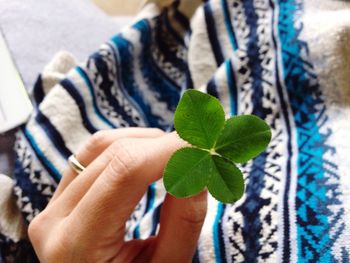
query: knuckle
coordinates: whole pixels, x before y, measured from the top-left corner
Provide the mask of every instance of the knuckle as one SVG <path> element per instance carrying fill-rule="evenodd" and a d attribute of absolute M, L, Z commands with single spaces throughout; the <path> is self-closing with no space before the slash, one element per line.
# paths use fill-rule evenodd
<path fill-rule="evenodd" d="M 40 234 L 40 224 L 41 226 L 40 219 L 40 214 L 34 218 L 30 223 L 28 227 L 28 236 L 31 241 L 33 244 L 37 244 L 40 239 L 41 238 L 38 238 Z"/>
<path fill-rule="evenodd" d="M 62 233 L 65 233 L 64 229 L 60 229 L 60 234 L 54 237 L 50 235 L 50 232 L 47 232 L 47 225 L 52 223 L 49 214 L 44 210 L 31 221 L 28 227 L 28 236 L 33 246 L 37 252 L 40 259 L 46 262 L 61 262 L 62 256 L 68 254 L 66 248 L 70 245 L 63 245 L 62 238 Z"/>
<path fill-rule="evenodd" d="M 45 237 L 45 233 L 43 231 L 46 227 L 49 222 L 51 222 L 48 214 L 46 209 L 40 213 L 33 218 L 30 223 L 27 230 L 28 236 L 33 244 L 40 245 L 41 245 L 42 242 L 44 237 Z"/>
<path fill-rule="evenodd" d="M 131 139 L 120 139 L 113 143 L 109 150 L 109 154 L 111 154 L 111 161 L 109 164 L 110 175 L 112 180 L 116 179 L 119 183 L 122 180 L 126 180 L 131 177 L 138 165 L 138 158 L 134 150 L 135 147 Z"/>
<path fill-rule="evenodd" d="M 189 226 L 195 231 L 196 231 L 200 230 L 204 222 L 206 214 L 207 208 L 206 201 L 200 201 L 188 200 L 187 204 L 180 215 L 180 220 L 185 224 Z"/>
<path fill-rule="evenodd" d="M 166 135 L 164 134 L 166 133 L 162 130 L 158 128 L 149 128 L 147 129 L 152 129 L 153 132 L 158 136 Z"/>
<path fill-rule="evenodd" d="M 92 152 L 96 149 L 98 149 L 102 147 L 106 144 L 106 139 L 108 135 L 108 133 L 107 131 L 101 130 L 102 131 L 98 131 L 93 134 L 88 141 L 86 146 L 86 150 L 90 152 L 90 151 Z"/>
<path fill-rule="evenodd" d="M 184 222 L 186 224 L 195 229 L 193 230 L 200 229 L 202 226 L 204 221 L 205 215 L 201 209 L 197 209 L 193 211 L 190 212 L 192 213 L 186 213 L 186 212 L 180 216 L 180 220 Z"/>

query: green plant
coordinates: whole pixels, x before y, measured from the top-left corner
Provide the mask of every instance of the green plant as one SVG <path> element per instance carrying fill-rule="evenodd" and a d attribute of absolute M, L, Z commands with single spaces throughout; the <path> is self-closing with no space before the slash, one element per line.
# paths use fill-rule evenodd
<path fill-rule="evenodd" d="M 192 145 L 194 147 L 187 147 L 177 150 L 169 160 L 164 172 L 164 184 L 167 191 L 172 195 L 179 197 L 187 197 L 195 195 L 206 187 L 213 197 L 222 202 L 227 203 L 231 203 L 236 201 L 244 194 L 244 182 L 242 173 L 235 163 L 244 163 L 260 154 L 267 146 L 271 139 L 271 131 L 269 126 L 263 120 L 256 116 L 252 115 L 243 115 L 232 117 L 225 121 L 225 115 L 222 107 L 219 101 L 214 97 L 204 93 L 194 90 L 188 90 L 183 95 L 177 107 L 174 120 L 175 128 L 180 137 Z"/>

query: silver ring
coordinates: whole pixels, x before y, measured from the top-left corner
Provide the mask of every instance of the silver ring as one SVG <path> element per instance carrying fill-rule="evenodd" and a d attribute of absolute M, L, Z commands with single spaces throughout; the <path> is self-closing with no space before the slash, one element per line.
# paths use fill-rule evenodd
<path fill-rule="evenodd" d="M 68 159 L 68 163 L 71 168 L 77 173 L 79 174 L 80 173 L 84 171 L 85 169 L 85 167 L 79 162 L 75 156 L 76 155 L 71 155 Z"/>

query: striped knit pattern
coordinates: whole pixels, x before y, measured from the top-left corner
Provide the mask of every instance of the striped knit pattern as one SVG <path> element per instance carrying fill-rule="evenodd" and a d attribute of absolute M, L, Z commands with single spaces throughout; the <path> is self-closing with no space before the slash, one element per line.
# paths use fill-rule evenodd
<path fill-rule="evenodd" d="M 350 168 L 339 154 L 350 148 L 349 138 L 343 138 L 343 144 L 336 143 L 334 127 L 340 127 L 346 118 L 335 118 L 334 108 L 325 95 L 332 85 L 318 77 L 318 65 L 314 65 L 312 50 L 305 32 L 304 14 L 313 4 L 305 5 L 304 0 L 210 0 L 200 5 L 191 19 L 183 11 L 194 7 L 192 0 L 177 1 L 161 10 L 149 3 L 137 21 L 107 42 L 82 65 L 74 67 L 54 85 L 46 85 L 44 73 L 40 76 L 34 88 L 34 99 L 37 106 L 31 118 L 18 134 L 16 146 L 17 158 L 15 176 L 16 183 L 15 192 L 26 222 L 30 222 L 46 205 L 53 193 L 67 164 L 67 158 L 98 130 L 133 126 L 144 127 L 157 127 L 166 131 L 173 130 L 173 114 L 182 92 L 188 88 L 196 88 L 220 98 L 227 116 L 242 114 L 255 114 L 266 120 L 273 130 L 272 142 L 264 153 L 241 167 L 245 174 L 246 190 L 242 199 L 231 205 L 225 205 L 208 196 L 208 211 L 193 262 L 350 262 L 350 179 L 344 179 Z M 146 238 L 157 233 L 161 207 L 166 192 L 161 181 L 151 185 L 127 223 L 126 239 Z M 317 4 L 329 1 L 312 1 Z"/>

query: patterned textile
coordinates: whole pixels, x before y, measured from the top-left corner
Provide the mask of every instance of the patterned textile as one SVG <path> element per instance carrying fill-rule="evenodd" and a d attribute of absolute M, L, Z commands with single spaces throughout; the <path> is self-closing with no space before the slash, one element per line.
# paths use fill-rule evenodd
<path fill-rule="evenodd" d="M 209 197 L 208 211 L 193 262 L 350 262 L 350 179 L 346 178 L 350 170 L 350 141 L 346 133 L 350 124 L 349 72 L 341 73 L 350 66 L 350 51 L 346 40 L 350 40 L 350 4 L 342 1 L 314 0 L 211 0 L 199 5 L 194 16 L 189 20 L 196 1 L 181 0 L 161 9 L 149 3 L 137 18 L 136 22 L 101 46 L 98 52 L 92 55 L 84 65 L 75 67 L 55 85 L 47 85 L 42 74 L 36 83 L 33 96 L 37 106 L 30 120 L 17 135 L 16 151 L 15 192 L 24 218 L 28 222 L 45 207 L 56 187 L 67 164 L 67 158 L 97 130 L 133 126 L 157 127 L 167 131 L 172 130 L 173 114 L 182 92 L 188 88 L 197 88 L 218 97 L 223 105 L 227 115 L 244 114 L 255 114 L 266 120 L 273 129 L 273 138 L 267 150 L 254 160 L 242 166 L 246 181 L 245 197 L 233 205 L 225 205 Z M 150 185 L 148 191 L 142 199 L 127 224 L 126 239 L 145 238 L 156 233 L 165 191 L 161 181 Z M 343 52 L 341 66 L 333 57 Z"/>
<path fill-rule="evenodd" d="M 32 247 L 30 243 L 25 240 L 21 240 L 17 242 L 15 242 L 7 237 L 6 237 L 1 234 L 0 235 L 0 263 L 16 262 L 25 263 L 34 263 L 39 262 Z"/>

